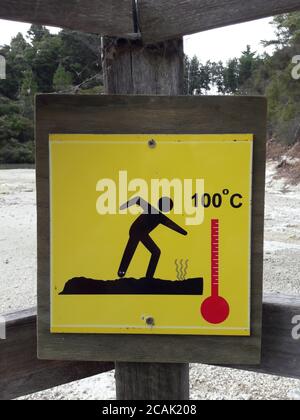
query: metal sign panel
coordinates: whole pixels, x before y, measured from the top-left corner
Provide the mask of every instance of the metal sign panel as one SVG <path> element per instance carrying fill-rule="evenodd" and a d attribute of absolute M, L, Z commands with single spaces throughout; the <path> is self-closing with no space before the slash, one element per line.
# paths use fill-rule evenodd
<path fill-rule="evenodd" d="M 183 335 L 250 336 L 251 254 L 251 214 L 253 134 L 174 134 L 170 135 L 110 134 L 105 135 L 77 134 L 52 134 L 49 139 L 50 156 L 51 262 L 51 333 L 81 333 Z"/>

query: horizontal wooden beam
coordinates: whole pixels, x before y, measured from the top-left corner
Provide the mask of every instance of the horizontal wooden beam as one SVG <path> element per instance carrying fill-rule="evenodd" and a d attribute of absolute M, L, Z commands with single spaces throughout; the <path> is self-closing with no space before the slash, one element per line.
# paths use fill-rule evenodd
<path fill-rule="evenodd" d="M 139 14 L 140 28 L 143 38 L 146 43 L 152 43 L 195 33 L 211 29 L 244 22 L 293 11 L 300 10 L 300 0 L 158 0 L 139 0 Z"/>
<path fill-rule="evenodd" d="M 0 0 L 0 18 L 4 19 L 65 28 L 104 35 L 119 36 L 125 36 L 134 32 L 132 0 L 40 0 Z"/>
<path fill-rule="evenodd" d="M 98 374 L 115 368 L 112 363 L 90 362 L 76 362 L 38 361 L 36 355 L 36 311 L 32 309 L 27 311 L 19 312 L 6 317 L 7 323 L 7 340 L 0 340 L 0 399 L 9 399 L 50 388 L 55 386 Z M 261 366 L 226 366 L 232 368 L 300 379 L 300 340 L 293 339 L 292 332 L 294 327 L 293 319 L 300 316 L 300 297 L 265 295 L 263 314 L 262 361 Z"/>
<path fill-rule="evenodd" d="M 286 296 L 266 295 L 264 299 L 263 316 L 262 349 L 262 360 L 260 366 L 234 366 L 235 369 L 239 369 L 253 371 L 258 373 L 262 373 L 300 379 L 300 330 L 299 326 L 300 312 L 300 297 Z M 293 329 L 298 330 L 299 338 L 295 339 L 297 334 L 292 335 Z M 293 323 L 298 320 L 298 325 Z"/>
<path fill-rule="evenodd" d="M 41 361 L 37 359 L 36 310 L 32 309 L 6 316 L 7 329 L 6 332 L 7 340 L 0 340 L 0 399 L 5 400 L 10 399 L 40 391 L 87 377 L 96 375 L 110 370 L 114 368 L 113 363 L 86 362 L 70 362 L 48 361 Z"/>
<path fill-rule="evenodd" d="M 138 14 L 139 26 L 145 43 L 153 43 L 183 36 L 207 30 L 293 11 L 300 10 L 300 0 L 167 0 L 138 0 Z M 135 38 L 140 35 L 135 33 L 135 20 L 132 0 L 76 0 L 72 0 L 0 0 L 0 18 L 4 19 L 59 27 L 104 35 Z"/>

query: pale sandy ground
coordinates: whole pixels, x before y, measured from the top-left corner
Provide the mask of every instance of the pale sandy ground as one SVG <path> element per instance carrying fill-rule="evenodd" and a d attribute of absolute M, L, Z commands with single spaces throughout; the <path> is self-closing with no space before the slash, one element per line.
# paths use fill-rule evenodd
<path fill-rule="evenodd" d="M 1 288 L 0 303 L 0 313 L 6 313 L 32 306 L 36 304 L 36 224 L 34 170 L 0 170 L 0 284 Z M 266 292 L 300 295 L 300 274 L 300 186 L 296 187 L 285 186 L 283 182 L 274 180 L 273 175 L 274 169 L 270 164 L 268 170 L 266 206 L 265 265 L 264 286 Z M 267 399 L 271 400 L 286 399 L 300 399 L 300 381 L 200 365 L 192 365 L 191 370 L 191 399 L 236 399 L 251 400 Z M 70 384 L 27 397 L 26 399 L 115 399 L 114 373 L 110 372 L 97 377 Z"/>

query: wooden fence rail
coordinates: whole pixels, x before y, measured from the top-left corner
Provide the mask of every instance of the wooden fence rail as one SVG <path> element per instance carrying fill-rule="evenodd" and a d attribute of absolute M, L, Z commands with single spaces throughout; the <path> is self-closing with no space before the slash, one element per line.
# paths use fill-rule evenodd
<path fill-rule="evenodd" d="M 134 32 L 133 17 L 132 0 L 76 0 L 62 0 L 0 0 L 0 18 L 43 25 L 55 26 L 59 27 L 104 35 L 125 36 Z"/>
<path fill-rule="evenodd" d="M 113 363 L 90 362 L 76 362 L 38 361 L 36 355 L 36 309 L 32 309 L 7 316 L 7 340 L 0 341 L 0 399 L 10 399 L 35 392 L 108 371 L 114 368 Z M 262 362 L 261 366 L 227 366 L 235 369 L 250 370 L 256 372 L 295 378 L 300 378 L 300 340 L 293 339 L 292 334 L 293 325 L 291 320 L 300 314 L 300 297 L 276 296 L 265 296 L 263 315 L 263 331 Z"/>
<path fill-rule="evenodd" d="M 41 361 L 37 359 L 36 309 L 30 309 L 12 314 L 5 317 L 7 322 L 7 340 L 0 340 L 0 399 L 4 400 L 16 398 L 20 396 L 44 390 L 56 386 L 102 373 L 110 370 L 114 368 L 113 363 L 85 362 L 70 362 L 48 361 Z"/>
<path fill-rule="evenodd" d="M 60 27 L 87 32 L 124 37 L 131 37 L 140 29 L 143 40 L 147 43 L 157 42 L 211 29 L 248 21 L 283 13 L 300 10 L 300 0 L 152 0 L 137 0 L 136 4 L 133 0 L 79 0 L 75 2 L 71 0 L 0 0 L 0 18 L 6 19 Z M 135 7 L 137 3 L 138 17 Z"/>
<path fill-rule="evenodd" d="M 300 315 L 300 297 L 296 296 L 272 295 L 265 295 L 264 299 L 263 312 L 262 350 L 262 358 L 260 366 L 239 366 L 235 368 L 285 377 L 300 379 L 300 336 L 298 340 L 292 337 L 292 333 L 295 326 L 292 322 L 295 317 Z"/>
<path fill-rule="evenodd" d="M 300 0 L 192 0 L 139 0 L 139 11 L 140 27 L 143 39 L 146 43 L 164 40 L 171 38 L 183 36 L 211 29 L 244 22 L 293 11 L 300 10 Z"/>

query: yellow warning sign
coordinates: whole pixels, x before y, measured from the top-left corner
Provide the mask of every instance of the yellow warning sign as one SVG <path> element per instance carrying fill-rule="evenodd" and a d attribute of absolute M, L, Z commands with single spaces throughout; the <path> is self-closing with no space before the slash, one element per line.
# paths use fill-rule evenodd
<path fill-rule="evenodd" d="M 49 139 L 50 155 L 51 257 L 51 333 L 60 333 L 223 335 L 250 336 L 251 203 L 253 134 L 199 135 L 134 135 L 80 135 L 52 134 Z"/>

